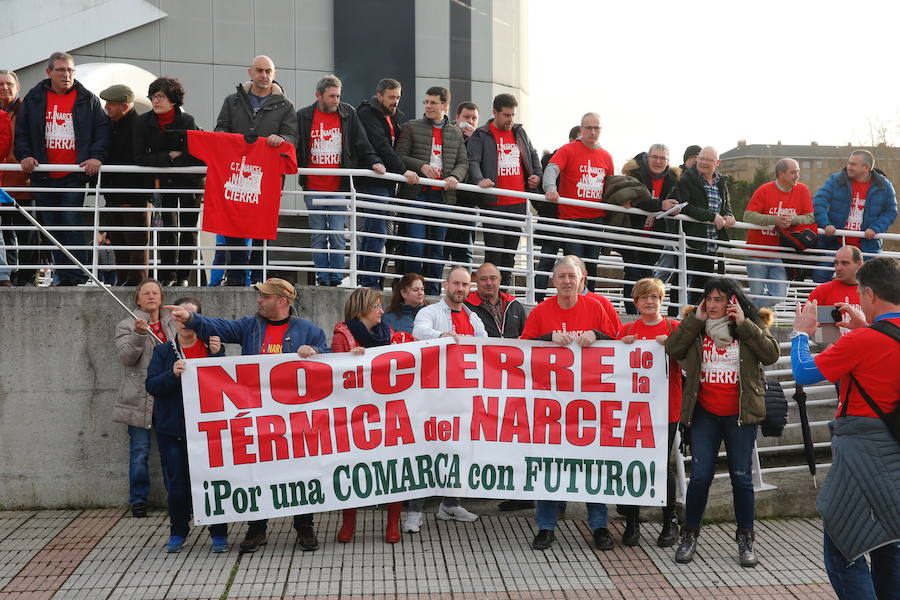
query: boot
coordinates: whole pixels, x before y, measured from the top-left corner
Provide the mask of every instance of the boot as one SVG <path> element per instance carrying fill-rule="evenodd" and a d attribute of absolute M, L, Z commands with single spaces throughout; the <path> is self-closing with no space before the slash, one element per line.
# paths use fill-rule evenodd
<path fill-rule="evenodd" d="M 342 524 L 337 536 L 337 541 L 343 543 L 348 543 L 352 541 L 355 533 L 356 517 L 356 509 L 346 509 L 342 511 Z"/>
<path fill-rule="evenodd" d="M 675 555 L 675 562 L 683 564 L 690 563 L 693 559 L 697 547 L 697 543 L 699 535 L 699 528 L 695 528 L 683 526 L 681 532 L 680 542 Z"/>
<path fill-rule="evenodd" d="M 623 531 L 622 541 L 625 546 L 635 547 L 640 545 L 640 523 L 638 511 L 636 508 L 632 514 L 626 517 L 626 524 L 624 532 Z"/>
<path fill-rule="evenodd" d="M 400 520 L 403 504 L 402 502 L 393 502 L 388 505 L 387 516 L 387 521 L 385 533 L 385 543 L 395 543 L 399 542 L 401 537 L 400 528 Z"/>
<path fill-rule="evenodd" d="M 663 508 L 662 528 L 656 543 L 658 547 L 664 548 L 673 546 L 676 542 L 678 537 L 678 520 L 676 511 L 674 507 L 670 508 Z"/>
<path fill-rule="evenodd" d="M 753 550 L 753 543 L 755 539 L 754 531 L 751 529 L 739 529 L 736 533 L 736 541 L 738 545 L 739 556 L 739 560 L 742 567 L 757 567 L 758 561 Z"/>

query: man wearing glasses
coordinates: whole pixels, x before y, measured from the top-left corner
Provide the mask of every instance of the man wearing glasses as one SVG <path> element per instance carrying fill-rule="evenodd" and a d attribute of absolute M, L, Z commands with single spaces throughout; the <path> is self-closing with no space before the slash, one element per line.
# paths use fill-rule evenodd
<path fill-rule="evenodd" d="M 32 175 L 32 184 L 36 186 L 69 189 L 62 192 L 44 193 L 36 192 L 37 205 L 41 207 L 83 207 L 83 184 L 98 173 L 107 156 L 109 141 L 109 120 L 102 108 L 99 99 L 76 80 L 73 56 L 63 52 L 54 52 L 49 58 L 46 73 L 48 77 L 31 89 L 24 99 L 17 123 L 14 151 L 24 173 Z M 52 234 L 82 262 L 86 262 L 87 251 L 72 248 L 87 244 L 86 232 L 82 230 L 56 231 Z M 74 211 L 46 211 L 40 215 L 45 226 L 79 226 L 83 221 L 81 213 Z M 53 281 L 62 286 L 71 286 L 86 282 L 86 276 L 78 269 L 55 270 Z M 80 172 L 34 172 L 35 168 L 43 163 L 77 165 L 84 170 Z M 56 267 L 70 264 L 61 251 L 53 249 L 53 262 Z"/>
<path fill-rule="evenodd" d="M 611 155 L 598 144 L 601 128 L 599 115 L 590 111 L 581 118 L 581 138 L 558 149 L 543 173 L 543 187 L 548 201 L 556 203 L 562 198 L 602 203 L 603 188 L 605 177 L 615 174 Z M 596 270 L 600 247 L 594 244 L 598 239 L 599 227 L 584 227 L 584 235 L 577 235 L 575 240 L 562 242 L 563 255 L 573 254 L 585 260 L 588 271 L 588 288 L 594 292 Z M 606 211 L 563 204 L 559 206 L 559 218 L 570 221 L 572 227 L 579 227 L 578 223 L 601 224 Z M 593 243 L 583 243 L 579 240 L 586 239 Z M 557 189 L 557 177 L 560 183 Z"/>

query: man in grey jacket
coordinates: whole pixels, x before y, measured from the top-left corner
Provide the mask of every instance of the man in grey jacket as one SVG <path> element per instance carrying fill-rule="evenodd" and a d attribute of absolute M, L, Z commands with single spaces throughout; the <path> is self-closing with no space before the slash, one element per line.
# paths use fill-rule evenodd
<path fill-rule="evenodd" d="M 235 92 L 225 98 L 214 131 L 266 137 L 268 145 L 277 147 L 286 142 L 297 146 L 297 119 L 292 102 L 286 98 L 283 88 L 274 80 L 277 73 L 273 62 L 268 56 L 256 56 L 248 70 L 250 81 L 238 84 Z M 252 253 L 248 250 L 217 251 L 214 263 L 235 266 L 251 264 L 257 266 L 262 264 L 262 253 L 258 251 Z M 248 284 L 247 278 L 248 272 L 244 270 L 228 270 L 226 285 L 244 286 Z M 245 238 L 225 237 L 225 245 L 245 247 L 250 242 Z M 250 278 L 254 282 L 262 280 L 261 272 L 256 268 Z M 262 247 L 262 240 L 253 240 L 253 246 Z"/>

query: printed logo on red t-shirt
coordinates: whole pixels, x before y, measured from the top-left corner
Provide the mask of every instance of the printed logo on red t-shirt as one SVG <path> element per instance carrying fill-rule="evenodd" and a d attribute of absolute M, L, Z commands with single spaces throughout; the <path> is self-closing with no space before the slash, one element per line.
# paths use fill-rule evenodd
<path fill-rule="evenodd" d="M 465 335 L 474 336 L 474 328 L 467 313 L 462 310 L 458 311 L 451 311 L 451 318 L 453 331 L 459 335 Z"/>
<path fill-rule="evenodd" d="M 76 140 L 73 116 L 73 107 L 78 93 L 74 90 L 64 94 L 58 94 L 48 89 L 46 96 L 47 101 L 45 119 L 45 145 L 48 164 L 75 164 L 77 160 Z M 52 172 L 49 177 L 60 178 L 69 174 L 65 172 Z"/>
<path fill-rule="evenodd" d="M 724 416 L 737 414 L 740 390 L 739 383 L 739 343 L 736 339 L 724 347 L 720 347 L 708 336 L 704 336 L 700 374 L 699 399 L 702 406 L 708 411 L 716 415 Z"/>
<path fill-rule="evenodd" d="M 224 199 L 232 201 L 258 204 L 260 199 L 262 178 L 263 174 L 261 165 L 247 163 L 246 156 L 241 156 L 241 162 L 230 162 L 231 177 L 224 183 L 223 190 Z"/>
<path fill-rule="evenodd" d="M 271 354 L 282 353 L 284 340 L 289 323 L 285 323 L 281 325 L 276 325 L 268 324 L 266 327 L 264 337 L 260 351 L 260 354 Z"/>

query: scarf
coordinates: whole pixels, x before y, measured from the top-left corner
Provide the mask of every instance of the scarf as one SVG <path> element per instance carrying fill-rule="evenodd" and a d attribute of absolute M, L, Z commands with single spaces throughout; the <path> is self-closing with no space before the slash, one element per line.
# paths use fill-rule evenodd
<path fill-rule="evenodd" d="M 379 323 L 370 330 L 358 319 L 355 318 L 345 322 L 351 333 L 359 345 L 368 348 L 386 345 L 390 344 L 390 330 L 384 323 Z"/>
<path fill-rule="evenodd" d="M 726 316 L 716 319 L 707 319 L 705 325 L 705 332 L 714 342 L 717 347 L 723 348 L 729 345 L 733 340 L 730 330 L 730 319 Z"/>
<path fill-rule="evenodd" d="M 171 124 L 174 122 L 176 115 L 176 109 L 172 108 L 170 111 L 156 115 L 158 120 L 158 126 L 161 131 L 164 131 L 166 126 Z"/>

